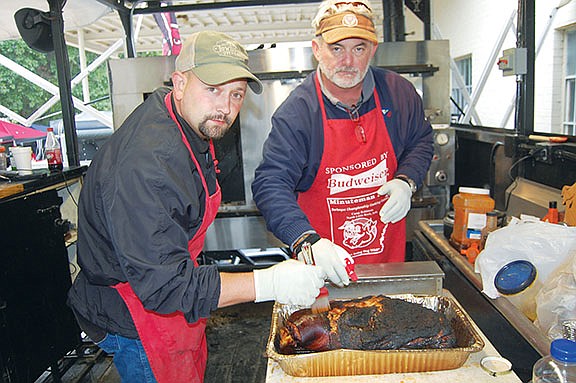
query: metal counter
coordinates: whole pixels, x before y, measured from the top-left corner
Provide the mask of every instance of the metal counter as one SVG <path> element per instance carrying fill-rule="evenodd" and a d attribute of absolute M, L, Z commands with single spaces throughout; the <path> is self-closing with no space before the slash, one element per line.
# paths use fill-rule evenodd
<path fill-rule="evenodd" d="M 541 355 L 545 355 L 549 353 L 550 341 L 523 313 L 506 298 L 501 297 L 491 301 L 498 310 L 510 323 Z M 482 289 L 482 283 L 480 275 L 475 272 L 473 266 L 452 247 L 442 234 L 442 221 L 421 221 L 419 227 L 426 236 L 434 242 L 442 252 L 470 281 L 480 292 Z"/>
<path fill-rule="evenodd" d="M 514 371 L 525 381 L 529 380 L 531 368 L 537 359 L 549 352 L 550 341 L 520 310 L 504 297 L 490 299 L 482 293 L 481 275 L 475 273 L 472 265 L 449 244 L 443 233 L 443 224 L 441 220 L 420 221 L 412 246 L 415 259 L 435 260 L 445 273 L 445 288 L 452 292 L 470 315 L 502 355 L 511 361 L 515 367 Z"/>

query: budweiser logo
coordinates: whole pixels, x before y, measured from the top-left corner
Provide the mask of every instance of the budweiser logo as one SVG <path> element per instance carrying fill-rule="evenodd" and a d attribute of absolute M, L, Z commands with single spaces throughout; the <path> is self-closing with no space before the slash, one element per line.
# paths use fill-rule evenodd
<path fill-rule="evenodd" d="M 381 186 L 387 180 L 388 172 L 388 168 L 385 159 L 371 169 L 353 176 L 345 174 L 333 174 L 328 180 L 328 184 L 329 194 L 332 195 L 352 189 L 363 189 Z"/>

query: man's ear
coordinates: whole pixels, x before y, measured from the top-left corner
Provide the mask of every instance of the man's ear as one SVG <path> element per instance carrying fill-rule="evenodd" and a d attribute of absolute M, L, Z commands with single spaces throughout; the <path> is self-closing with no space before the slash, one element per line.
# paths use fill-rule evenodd
<path fill-rule="evenodd" d="M 373 43 L 372 54 L 372 58 L 373 58 L 378 48 L 378 43 Z"/>
<path fill-rule="evenodd" d="M 184 91 L 186 85 L 187 79 L 186 75 L 182 72 L 177 71 L 172 73 L 173 93 L 177 100 L 181 98 Z"/>
<path fill-rule="evenodd" d="M 319 43 L 316 39 L 312 39 L 311 44 L 313 53 L 317 61 L 319 61 L 319 52 L 320 48 Z"/>

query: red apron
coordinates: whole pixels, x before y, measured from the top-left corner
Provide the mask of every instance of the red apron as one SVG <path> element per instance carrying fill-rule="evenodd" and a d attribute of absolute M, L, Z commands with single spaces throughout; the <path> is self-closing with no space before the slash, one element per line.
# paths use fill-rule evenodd
<path fill-rule="evenodd" d="M 389 196 L 378 196 L 377 191 L 381 185 L 393 178 L 397 168 L 397 163 L 394 151 L 386 126 L 377 92 L 374 90 L 376 108 L 355 120 L 349 119 L 338 119 L 328 120 L 318 79 L 316 77 L 315 85 L 322 112 L 324 135 L 323 157 L 316 177 L 310 189 L 299 195 L 298 202 L 310 221 L 313 227 L 321 237 L 330 239 L 348 251 L 357 263 L 402 262 L 405 258 L 405 219 L 393 224 L 384 224 L 380 219 L 379 212 Z"/>
<path fill-rule="evenodd" d="M 128 283 L 120 283 L 113 287 L 120 293 L 130 312 L 154 374 L 158 383 L 186 383 L 203 381 L 207 358 L 207 349 L 205 333 L 206 319 L 203 318 L 192 324 L 188 323 L 181 312 L 176 312 L 164 315 L 145 309 L 131 287 Z M 186 146 L 198 170 L 206 194 L 205 211 L 201 226 L 195 235 L 188 243 L 188 249 L 195 266 L 199 266 L 196 259 L 203 247 L 206 232 L 209 226 L 215 219 L 221 199 L 221 191 L 218 183 L 216 192 L 209 197 L 208 189 L 199 164 L 182 129 L 175 116 L 170 98 L 171 93 L 165 97 L 165 103 L 171 117 L 181 132 L 182 140 Z M 210 149 L 214 159 L 214 147 L 210 141 Z"/>

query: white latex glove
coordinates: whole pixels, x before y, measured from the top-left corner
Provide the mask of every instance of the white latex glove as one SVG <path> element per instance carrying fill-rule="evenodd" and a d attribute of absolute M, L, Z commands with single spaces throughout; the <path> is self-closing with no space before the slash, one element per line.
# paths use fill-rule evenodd
<path fill-rule="evenodd" d="M 389 194 L 389 198 L 379 212 L 382 222 L 387 223 L 391 222 L 396 223 L 406 216 L 410 208 L 412 193 L 409 185 L 401 179 L 392 179 L 381 186 L 377 193 L 381 195 Z"/>
<path fill-rule="evenodd" d="M 286 304 L 308 306 L 312 305 L 319 293 L 319 289 L 325 285 L 323 270 L 317 266 L 304 264 L 295 260 L 287 260 L 268 268 L 254 270 L 254 283 L 256 295 L 255 302 L 275 300 L 282 304 Z"/>
<path fill-rule="evenodd" d="M 321 238 L 311 246 L 313 256 L 316 265 L 321 267 L 324 271 L 327 278 L 333 283 L 340 287 L 346 286 L 350 283 L 347 269 L 346 271 L 345 256 L 349 257 L 352 263 L 354 262 L 348 253 L 344 249 L 325 238 Z M 298 259 L 303 261 L 302 255 L 298 253 Z"/>
<path fill-rule="evenodd" d="M 355 272 L 355 262 L 351 255 L 343 248 L 339 246 L 335 245 L 337 253 L 340 257 L 345 263 L 347 265 L 346 270 L 350 280 L 354 281 L 358 281 L 358 277 Z"/>

